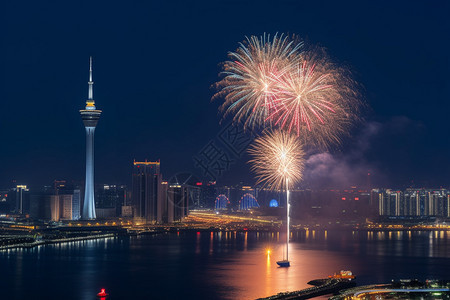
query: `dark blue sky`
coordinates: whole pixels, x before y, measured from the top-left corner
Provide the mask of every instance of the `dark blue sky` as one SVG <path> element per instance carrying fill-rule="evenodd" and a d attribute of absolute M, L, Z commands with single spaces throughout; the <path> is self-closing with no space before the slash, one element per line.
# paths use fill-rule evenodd
<path fill-rule="evenodd" d="M 349 172 L 372 170 L 375 182 L 402 185 L 412 181 L 428 186 L 450 185 L 449 95 L 450 7 L 448 1 L 296 1 L 2 1 L 0 8 L 1 43 L 0 48 L 0 187 L 9 185 L 11 178 L 32 185 L 48 183 L 55 179 L 83 180 L 84 176 L 85 134 L 78 110 L 83 107 L 87 96 L 88 56 L 94 56 L 94 97 L 103 114 L 96 131 L 96 182 L 126 183 L 130 180 L 132 159 L 161 159 L 163 173 L 167 178 L 179 171 L 198 172 L 191 158 L 220 131 L 217 103 L 209 102 L 213 92 L 211 85 L 217 80 L 220 64 L 246 35 L 281 32 L 298 35 L 327 48 L 332 57 L 349 66 L 364 89 L 363 93 L 372 110 L 365 115 L 366 121 L 341 148 L 332 152 L 335 160 L 344 161 Z M 249 174 L 243 158 L 224 175 L 224 181 L 249 180 Z"/>

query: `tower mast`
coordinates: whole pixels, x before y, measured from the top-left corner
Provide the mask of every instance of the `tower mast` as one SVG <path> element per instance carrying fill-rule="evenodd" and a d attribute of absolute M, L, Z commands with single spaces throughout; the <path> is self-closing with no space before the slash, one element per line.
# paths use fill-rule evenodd
<path fill-rule="evenodd" d="M 93 80 L 93 76 L 92 71 L 93 73 L 92 64 L 92 56 L 90 56 L 90 60 L 89 75 L 89 80 L 88 84 L 89 88 L 88 93 L 88 101 L 94 102 L 93 95 L 93 84 L 94 84 Z"/>
<path fill-rule="evenodd" d="M 93 78 L 92 57 L 90 57 L 88 92 L 88 98 L 86 101 L 86 106 L 84 110 L 79 110 L 86 130 L 86 168 L 85 191 L 82 218 L 85 219 L 96 219 L 94 192 L 94 132 L 102 111 L 97 109 L 96 109 L 93 97 Z"/>

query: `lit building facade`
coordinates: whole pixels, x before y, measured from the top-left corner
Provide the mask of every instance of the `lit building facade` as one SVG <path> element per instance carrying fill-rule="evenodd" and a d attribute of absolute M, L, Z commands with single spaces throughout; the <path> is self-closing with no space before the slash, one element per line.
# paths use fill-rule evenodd
<path fill-rule="evenodd" d="M 29 190 L 26 185 L 17 185 L 14 189 L 15 195 L 15 199 L 16 207 L 15 212 L 18 214 L 24 214 L 29 213 L 29 204 L 30 206 L 29 197 Z"/>
<path fill-rule="evenodd" d="M 97 187 L 95 196 L 97 217 L 99 217 L 98 213 L 103 209 L 102 215 L 105 215 L 113 217 L 121 216 L 122 212 L 122 206 L 126 205 L 127 199 L 127 187 L 124 185 L 120 185 L 104 184 Z"/>
<path fill-rule="evenodd" d="M 182 221 L 188 214 L 189 210 L 189 203 L 191 199 L 192 195 L 192 187 L 185 185 L 171 185 L 168 187 L 167 198 L 167 206 L 168 210 L 167 217 L 167 223 Z"/>
<path fill-rule="evenodd" d="M 81 116 L 86 130 L 86 167 L 85 190 L 83 209 L 82 218 L 85 219 L 96 219 L 94 192 L 94 133 L 99 119 L 102 112 L 101 110 L 96 109 L 95 102 L 93 98 L 93 87 L 92 64 L 92 56 L 90 59 L 89 80 L 88 85 L 89 85 L 88 98 L 85 109 L 80 111 Z"/>
<path fill-rule="evenodd" d="M 409 188 L 404 191 L 395 191 L 388 189 L 373 189 L 371 195 L 371 202 L 378 203 L 378 214 L 381 216 L 397 216 L 420 217 L 450 217 L 450 191 L 443 189 L 436 190 L 428 189 L 415 189 Z"/>
<path fill-rule="evenodd" d="M 144 222 L 151 223 L 161 222 L 162 218 L 161 214 L 164 200 L 166 199 L 166 195 L 163 193 L 162 180 L 162 176 L 160 172 L 160 161 L 152 162 L 145 161 L 143 162 L 138 162 L 134 161 L 133 165 L 132 182 L 132 201 L 134 209 L 134 217 Z M 158 211 L 160 215 L 158 217 Z"/>

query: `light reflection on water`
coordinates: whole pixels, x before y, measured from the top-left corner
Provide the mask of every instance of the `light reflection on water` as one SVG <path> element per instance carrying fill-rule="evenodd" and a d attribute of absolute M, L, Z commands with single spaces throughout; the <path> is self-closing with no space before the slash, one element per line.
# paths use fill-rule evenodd
<path fill-rule="evenodd" d="M 100 288 L 106 288 L 112 299 L 129 299 L 130 291 L 139 293 L 141 299 L 253 299 L 290 290 L 296 290 L 308 287 L 307 282 L 313 279 L 322 278 L 344 269 L 350 269 L 358 276 L 357 281 L 361 284 L 389 282 L 392 278 L 446 278 L 450 263 L 450 236 L 447 231 L 368 231 L 334 231 L 308 230 L 293 232 L 290 246 L 291 268 L 279 268 L 275 262 L 283 258 L 286 235 L 279 232 L 183 232 L 150 236 L 111 238 L 100 240 L 79 241 L 62 244 L 41 246 L 33 249 L 22 249 L 0 252 L 0 290 L 6 295 L 6 299 L 33 299 L 36 293 L 46 296 L 64 293 L 66 299 L 94 299 Z"/>

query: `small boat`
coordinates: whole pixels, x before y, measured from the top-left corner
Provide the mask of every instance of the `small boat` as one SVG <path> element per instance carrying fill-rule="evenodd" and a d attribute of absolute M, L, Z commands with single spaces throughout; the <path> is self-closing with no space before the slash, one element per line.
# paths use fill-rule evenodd
<path fill-rule="evenodd" d="M 109 296 L 109 294 L 104 291 L 106 290 L 102 288 L 101 290 L 97 295 L 97 297 L 105 298 Z"/>
<path fill-rule="evenodd" d="M 283 260 L 275 262 L 281 267 L 290 267 L 290 263 L 289 260 Z"/>
<path fill-rule="evenodd" d="M 330 278 L 339 279 L 344 279 L 351 280 L 356 278 L 352 273 L 351 271 L 347 270 L 341 270 L 339 274 L 335 274 L 331 276 L 327 276 Z"/>

